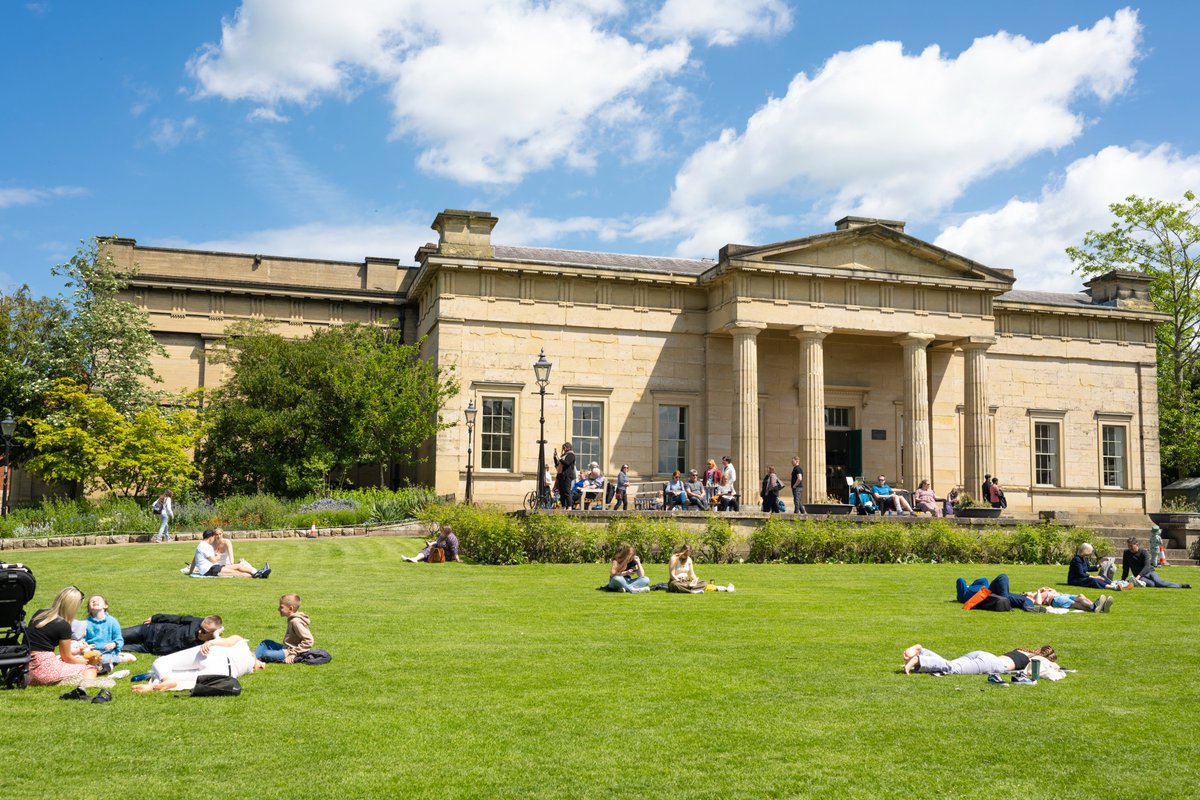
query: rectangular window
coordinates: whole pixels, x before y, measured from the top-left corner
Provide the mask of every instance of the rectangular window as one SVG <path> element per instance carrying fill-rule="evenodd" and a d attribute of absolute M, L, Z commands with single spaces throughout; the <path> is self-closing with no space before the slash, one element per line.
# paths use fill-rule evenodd
<path fill-rule="evenodd" d="M 1034 426 L 1035 468 L 1035 484 L 1045 486 L 1059 486 L 1059 427 L 1058 423 L 1036 422 Z"/>
<path fill-rule="evenodd" d="M 1105 425 L 1102 428 L 1102 454 L 1103 486 L 1111 488 L 1124 488 L 1126 484 L 1126 430 L 1125 426 Z"/>
<path fill-rule="evenodd" d="M 669 474 L 677 469 L 682 471 L 686 469 L 687 435 L 687 406 L 669 405 L 660 405 L 658 412 L 658 474 Z"/>
<path fill-rule="evenodd" d="M 842 407 L 827 407 L 824 409 L 825 415 L 825 427 L 828 429 L 850 429 L 850 408 Z"/>
<path fill-rule="evenodd" d="M 480 425 L 480 468 L 511 471 L 513 466 L 514 405 L 515 401 L 511 398 L 492 398 L 484 397 L 482 401 L 482 411 Z"/>
<path fill-rule="evenodd" d="M 603 427 L 603 403 L 581 402 L 576 401 L 572 405 L 572 445 L 576 455 L 578 467 L 583 467 L 592 462 L 598 463 L 603 467 L 604 462 L 601 450 Z"/>

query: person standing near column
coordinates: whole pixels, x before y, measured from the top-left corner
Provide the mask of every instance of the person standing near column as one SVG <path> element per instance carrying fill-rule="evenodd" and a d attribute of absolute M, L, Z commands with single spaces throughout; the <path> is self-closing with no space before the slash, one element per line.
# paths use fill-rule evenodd
<path fill-rule="evenodd" d="M 794 456 L 792 460 L 791 483 L 791 488 L 794 506 L 793 513 L 800 514 L 806 513 L 802 503 L 802 495 L 804 479 L 804 475 L 803 470 L 800 466 L 800 460 L 798 456 Z"/>
<path fill-rule="evenodd" d="M 730 456 L 726 455 L 723 459 L 723 468 L 722 472 L 723 478 L 723 485 L 731 486 L 736 492 L 735 484 L 737 477 L 737 473 Z"/>

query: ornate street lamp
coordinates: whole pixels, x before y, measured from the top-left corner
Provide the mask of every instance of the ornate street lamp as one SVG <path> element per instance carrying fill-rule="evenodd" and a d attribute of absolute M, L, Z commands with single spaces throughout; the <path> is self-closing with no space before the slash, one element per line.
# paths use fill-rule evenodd
<path fill-rule="evenodd" d="M 545 483 L 546 464 L 545 453 L 544 409 L 546 390 L 552 365 L 546 358 L 543 347 L 537 361 L 533 366 L 536 381 L 539 387 L 540 402 L 538 471 L 536 480 L 538 503 L 539 508 L 548 508 L 550 504 L 550 492 Z"/>
<path fill-rule="evenodd" d="M 2 492 L 0 492 L 0 515 L 7 515 L 10 505 L 9 501 L 11 464 L 11 449 L 12 437 L 16 427 L 16 423 L 9 411 L 0 423 L 0 431 L 3 435 L 4 441 L 4 478 Z"/>
<path fill-rule="evenodd" d="M 466 487 L 465 492 L 467 505 L 472 502 L 473 441 L 473 434 L 477 411 L 473 397 L 469 403 L 465 411 L 465 416 L 468 432 L 466 479 Z"/>

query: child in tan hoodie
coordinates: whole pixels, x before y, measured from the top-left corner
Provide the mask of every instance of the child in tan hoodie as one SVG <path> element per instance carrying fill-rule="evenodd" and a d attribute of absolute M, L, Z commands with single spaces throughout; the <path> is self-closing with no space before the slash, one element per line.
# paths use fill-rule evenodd
<path fill-rule="evenodd" d="M 278 614 L 289 619 L 283 643 L 267 640 L 260 642 L 255 652 L 256 658 L 265 662 L 294 663 L 296 656 L 311 649 L 314 641 L 310 628 L 310 621 L 307 615 L 299 611 L 301 603 L 299 596 L 295 594 L 282 595 L 279 601 Z"/>

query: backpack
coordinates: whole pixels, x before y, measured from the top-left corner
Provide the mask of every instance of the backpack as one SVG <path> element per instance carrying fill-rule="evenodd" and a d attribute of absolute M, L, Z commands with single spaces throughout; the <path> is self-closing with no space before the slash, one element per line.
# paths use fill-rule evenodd
<path fill-rule="evenodd" d="M 320 649 L 311 649 L 295 656 L 294 663 L 312 665 L 320 665 L 328 663 L 333 659 L 328 651 Z"/>
<path fill-rule="evenodd" d="M 162 498 L 160 497 L 154 501 L 151 507 L 152 511 L 156 514 L 160 514 L 162 511 Z"/>

